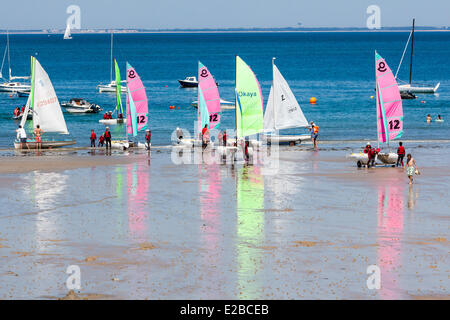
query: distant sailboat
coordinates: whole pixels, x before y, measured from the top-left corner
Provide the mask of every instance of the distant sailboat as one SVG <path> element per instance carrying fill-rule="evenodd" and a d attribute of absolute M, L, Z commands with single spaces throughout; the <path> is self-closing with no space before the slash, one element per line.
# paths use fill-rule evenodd
<path fill-rule="evenodd" d="M 272 61 L 273 73 L 273 80 L 264 116 L 264 130 L 267 132 L 272 132 L 272 134 L 264 136 L 268 143 L 285 143 L 294 144 L 301 141 L 310 139 L 310 135 L 306 134 L 302 135 L 274 135 L 273 132 L 284 129 L 304 127 L 305 128 L 309 126 L 307 121 L 297 101 L 288 84 L 274 63 L 275 57 Z"/>
<path fill-rule="evenodd" d="M 67 24 L 64 35 L 63 39 L 65 40 L 70 39 L 72 39 L 71 32 L 70 24 Z"/>
<path fill-rule="evenodd" d="M 401 138 L 403 134 L 403 113 L 402 102 L 398 85 L 391 70 L 384 59 L 375 51 L 376 83 L 376 102 L 377 124 L 377 137 L 378 143 L 385 143 L 389 146 L 390 141 Z M 376 158 L 385 164 L 395 164 L 398 156 L 394 153 L 389 152 L 387 153 L 379 153 Z M 354 154 L 349 157 L 356 159 L 359 166 L 368 162 L 368 155 L 364 153 Z"/>
<path fill-rule="evenodd" d="M 414 47 L 414 37 L 415 19 L 413 19 L 412 29 L 404 50 L 402 56 L 402 57 L 396 72 L 395 77 L 398 80 L 397 76 L 399 71 L 405 54 L 410 40 L 411 40 L 411 48 L 410 53 L 411 51 L 410 62 L 409 83 L 405 84 L 399 85 L 399 89 L 402 94 L 406 92 L 414 94 L 415 93 L 436 93 L 441 83 L 439 83 L 433 87 L 431 86 L 427 86 L 413 85 L 412 82 L 413 53 Z"/>
<path fill-rule="evenodd" d="M 114 62 L 113 55 L 113 33 L 111 33 L 111 40 L 110 49 L 111 47 L 110 54 L 110 61 L 111 65 L 110 70 L 110 83 L 105 85 L 104 84 L 100 84 L 97 86 L 100 93 L 105 92 L 116 92 L 117 86 L 119 86 L 120 88 L 120 80 L 117 84 L 117 79 L 115 80 L 112 79 L 113 75 L 113 60 Z M 126 93 L 126 87 L 122 87 L 121 86 L 120 92 L 122 93 Z"/>
<path fill-rule="evenodd" d="M 30 89 L 31 86 L 27 84 L 23 84 L 19 82 L 15 82 L 12 80 L 21 79 L 28 79 L 31 77 L 23 76 L 12 76 L 10 53 L 9 34 L 10 33 L 6 32 L 7 42 L 4 53 L 2 63 L 0 70 L 0 78 L 4 79 L 7 81 L 0 84 L 0 91 L 7 92 L 16 92 L 27 93 Z M 8 71 L 9 75 L 8 79 L 5 79 L 2 74 L 3 70 L 4 64 L 6 57 L 8 61 Z"/>
<path fill-rule="evenodd" d="M 33 128 L 35 128 L 38 124 L 44 133 L 42 141 L 42 148 L 55 148 L 75 144 L 75 140 L 61 138 L 62 134 L 69 134 L 63 114 L 62 110 L 52 84 L 48 75 L 35 57 L 31 57 L 31 91 L 23 114 L 28 114 L 30 107 L 33 111 Z M 36 148 L 36 141 L 32 139 L 28 139 L 28 144 L 31 149 Z M 25 125 L 27 120 L 26 117 L 22 117 L 21 124 L 22 128 L 26 128 Z M 14 141 L 15 149 L 19 149 L 21 145 L 19 141 Z"/>

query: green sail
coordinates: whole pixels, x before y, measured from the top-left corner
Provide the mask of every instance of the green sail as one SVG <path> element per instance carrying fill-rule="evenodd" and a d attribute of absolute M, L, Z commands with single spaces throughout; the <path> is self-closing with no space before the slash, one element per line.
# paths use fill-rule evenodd
<path fill-rule="evenodd" d="M 243 137 L 259 133 L 263 131 L 263 99 L 259 83 L 255 75 L 248 65 L 239 57 L 237 55 L 236 60 L 236 129 L 238 137 Z"/>
<path fill-rule="evenodd" d="M 115 78 L 116 84 L 116 100 L 117 98 L 116 108 L 117 112 L 123 114 L 123 110 L 121 96 L 121 81 L 120 70 L 118 66 L 117 62 L 114 58 L 115 66 L 115 70 L 116 80 Z"/>

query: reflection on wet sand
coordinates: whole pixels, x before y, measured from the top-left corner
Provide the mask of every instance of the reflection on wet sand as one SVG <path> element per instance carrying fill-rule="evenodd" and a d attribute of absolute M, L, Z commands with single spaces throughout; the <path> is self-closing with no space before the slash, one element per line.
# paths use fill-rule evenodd
<path fill-rule="evenodd" d="M 149 169 L 146 163 L 142 162 L 132 164 L 127 165 L 127 183 L 128 205 L 128 223 L 130 235 L 138 242 L 144 242 L 147 238 L 147 218 L 148 214 L 146 207 L 148 201 L 149 179 Z"/>
<path fill-rule="evenodd" d="M 263 273 L 263 256 L 261 246 L 265 239 L 264 230 L 265 219 L 264 214 L 264 180 L 259 167 L 251 166 L 247 166 L 240 169 L 237 179 L 237 252 L 238 274 L 238 286 L 237 290 L 239 299 L 261 299 L 263 296 L 262 288 L 264 276 Z"/>
<path fill-rule="evenodd" d="M 382 299 L 400 299 L 399 290 L 400 284 L 398 283 L 399 275 L 399 269 L 401 266 L 401 253 L 402 249 L 401 244 L 403 234 L 404 212 L 404 207 L 403 190 L 404 184 L 394 181 L 388 180 L 386 184 L 378 187 L 378 226 L 377 230 L 378 238 L 378 251 L 377 249 L 378 260 L 377 264 L 381 271 L 381 288 L 378 293 Z"/>

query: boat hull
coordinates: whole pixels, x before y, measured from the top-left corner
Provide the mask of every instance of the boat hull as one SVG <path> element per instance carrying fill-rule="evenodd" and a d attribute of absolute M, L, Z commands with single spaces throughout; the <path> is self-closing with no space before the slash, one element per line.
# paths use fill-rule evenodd
<path fill-rule="evenodd" d="M 43 140 L 41 144 L 41 148 L 43 149 L 47 149 L 58 148 L 67 146 L 72 145 L 73 145 L 77 142 L 74 140 L 54 141 L 47 141 Z M 37 144 L 35 140 L 29 140 L 27 142 L 30 149 L 37 149 Z M 15 149 L 21 149 L 20 146 L 20 142 L 16 140 L 14 144 Z M 28 149 L 25 144 L 22 150 L 26 150 Z"/>
<path fill-rule="evenodd" d="M 108 92 L 115 93 L 116 91 L 116 87 L 114 87 L 106 85 L 99 85 L 98 87 L 99 93 Z M 122 86 L 121 89 L 121 93 L 126 93 L 126 87 Z"/>
<path fill-rule="evenodd" d="M 181 87 L 185 88 L 189 88 L 198 87 L 198 82 L 188 81 L 182 80 L 178 80 L 179 83 Z"/>
<path fill-rule="evenodd" d="M 399 156 L 395 153 L 380 153 L 376 156 L 375 160 L 387 165 L 395 165 Z M 367 153 L 359 152 L 361 153 L 353 153 L 347 157 L 355 161 L 356 161 L 359 168 L 361 165 L 366 165 L 368 162 L 368 157 Z"/>
<path fill-rule="evenodd" d="M 435 94 L 438 89 L 440 85 L 440 83 L 439 83 L 434 87 L 425 87 L 411 86 L 410 84 L 400 85 L 398 87 L 401 93 L 402 92 L 418 93 L 427 94 Z"/>
<path fill-rule="evenodd" d="M 125 118 L 123 119 L 103 119 L 99 120 L 99 123 L 101 123 L 105 125 L 113 125 L 122 124 L 127 122 Z"/>
<path fill-rule="evenodd" d="M 303 141 L 306 141 L 311 139 L 311 137 L 312 136 L 304 134 L 306 135 L 265 135 L 263 136 L 263 140 L 268 144 L 277 144 L 281 145 L 285 144 L 292 145 L 299 144 Z"/>

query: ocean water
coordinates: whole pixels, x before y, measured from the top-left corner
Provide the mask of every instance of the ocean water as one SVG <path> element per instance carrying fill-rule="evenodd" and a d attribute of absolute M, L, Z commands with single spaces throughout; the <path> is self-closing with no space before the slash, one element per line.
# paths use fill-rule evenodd
<path fill-rule="evenodd" d="M 267 99 L 272 79 L 271 58 L 276 57 L 276 64 L 290 85 L 300 104 L 307 119 L 320 125 L 320 140 L 347 140 L 376 139 L 376 126 L 375 101 L 369 97 L 374 95 L 374 53 L 375 49 L 385 58 L 392 69 L 396 70 L 408 36 L 407 32 L 361 33 L 260 33 L 212 34 L 115 34 L 114 39 L 114 56 L 120 65 L 123 79 L 126 61 L 133 65 L 143 80 L 149 100 L 149 114 L 153 145 L 166 145 L 170 143 L 170 135 L 177 126 L 193 131 L 197 110 L 189 105 L 197 96 L 197 90 L 180 88 L 177 80 L 196 74 L 198 59 L 206 65 L 219 83 L 219 91 L 223 99 L 234 101 L 234 56 L 239 55 L 250 65 L 260 82 L 264 98 Z M 76 97 L 82 97 L 98 104 L 105 110 L 112 110 L 115 106 L 115 94 L 98 93 L 96 86 L 100 83 L 108 83 L 110 75 L 110 34 L 82 35 L 75 34 L 73 40 L 64 41 L 61 35 L 10 35 L 11 61 L 13 75 L 29 75 L 29 55 L 35 55 L 51 78 L 60 102 Z M 415 39 L 413 77 L 414 81 L 431 85 L 442 82 L 437 95 L 419 95 L 417 100 L 403 101 L 405 120 L 404 140 L 434 140 L 447 139 L 449 130 L 448 122 L 427 124 L 424 119 L 429 112 L 434 119 L 439 113 L 447 120 L 450 101 L 450 32 L 418 32 Z M 11 98 L 8 93 L 0 93 L 0 148 L 11 148 L 18 122 L 12 120 L 13 108 L 26 103 L 26 98 Z M 68 129 L 77 142 L 76 146 L 88 146 L 91 128 L 100 134 L 105 126 L 97 122 L 103 115 L 73 115 L 65 113 Z M 222 128 L 234 128 L 234 110 L 224 110 L 222 117 Z M 409 51 L 399 74 L 400 79 L 409 80 Z M 113 137 L 124 136 L 124 126 L 116 126 L 112 129 Z M 307 102 L 312 95 L 318 99 L 318 105 L 311 105 Z M 0 48 L 4 48 L 6 41 L 5 35 L 0 35 Z M 304 129 L 294 129 L 285 133 L 303 133 Z M 175 105 L 176 109 L 170 110 L 169 105 Z M 6 64 L 2 73 L 7 74 Z"/>

